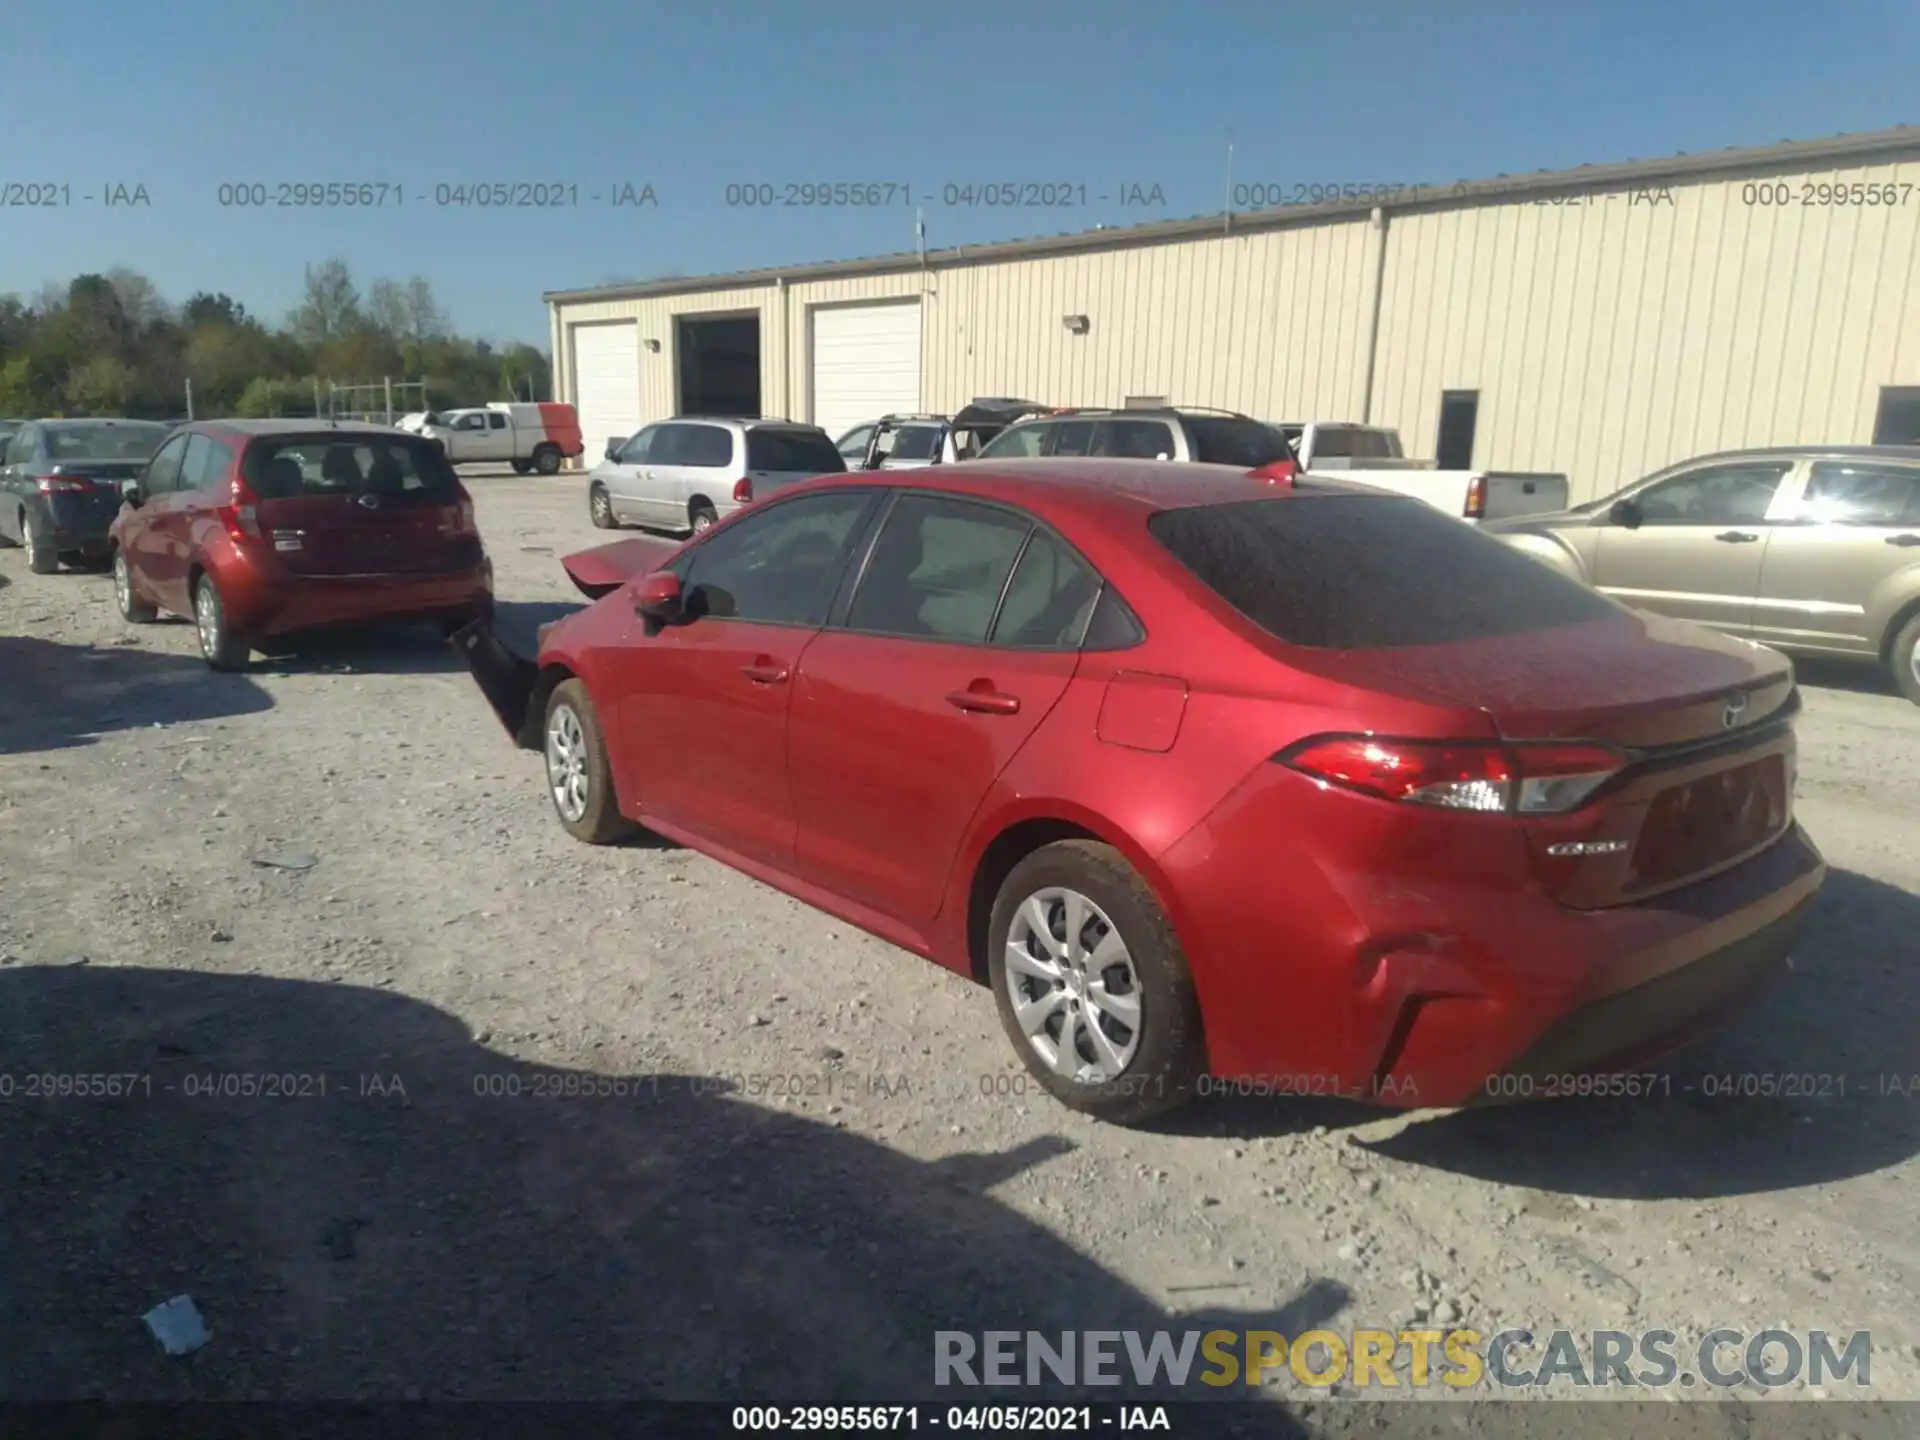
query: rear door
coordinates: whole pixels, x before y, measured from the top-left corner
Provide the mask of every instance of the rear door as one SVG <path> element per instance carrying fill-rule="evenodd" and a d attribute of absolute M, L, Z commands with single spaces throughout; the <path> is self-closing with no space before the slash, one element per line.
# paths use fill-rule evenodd
<path fill-rule="evenodd" d="M 756 503 L 795 483 L 821 474 L 844 473 L 848 468 L 839 451 L 824 432 L 813 427 L 757 425 L 746 430 L 746 475 L 751 484 Z"/>
<path fill-rule="evenodd" d="M 333 433 L 256 440 L 247 453 L 244 473 L 257 498 L 259 522 L 280 564 L 292 574 L 315 577 L 410 575 L 465 569 L 480 563 L 482 547 L 472 525 L 470 504 L 447 460 L 431 442 L 408 437 Z"/>
<path fill-rule="evenodd" d="M 1098 587 L 1098 578 L 1059 543 L 1020 511 L 943 496 L 906 492 L 890 507 L 842 622 L 823 631 L 801 657 L 787 741 L 797 826 L 797 870 L 802 878 L 908 924 L 924 924 L 937 914 L 950 868 L 969 822 L 992 784 L 1062 695 L 1078 663 L 1079 633 Z M 1001 602 L 1017 560 L 1028 573 Z"/>
<path fill-rule="evenodd" d="M 1812 462 L 1804 490 L 1785 517 L 1769 527 L 1753 624 L 1755 639 L 1870 654 L 1878 653 L 1886 620 L 1893 612 L 1893 591 L 1903 597 L 1920 592 L 1920 579 L 1903 585 L 1900 580 L 1920 570 L 1920 466 L 1892 461 L 1831 459 Z"/>
<path fill-rule="evenodd" d="M 235 458 L 233 447 L 204 433 L 194 433 L 188 439 L 177 476 L 171 476 L 171 490 L 141 507 L 148 523 L 144 555 L 146 572 L 165 607 L 178 613 L 192 614 L 192 603 L 188 591 L 188 578 L 194 562 L 195 523 L 229 498 L 228 484 Z"/>
<path fill-rule="evenodd" d="M 1707 464 L 1661 480 L 1628 496 L 1639 508 L 1643 522 L 1634 528 L 1612 523 L 1598 530 L 1593 582 L 1600 591 L 1636 608 L 1708 624 L 1732 634 L 1750 632 L 1770 524 L 1767 517 L 1794 464 L 1788 460 L 1756 459 Z"/>

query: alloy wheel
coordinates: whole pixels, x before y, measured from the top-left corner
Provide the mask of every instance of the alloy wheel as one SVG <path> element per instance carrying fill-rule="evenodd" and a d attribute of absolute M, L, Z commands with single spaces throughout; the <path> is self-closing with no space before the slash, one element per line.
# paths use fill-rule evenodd
<path fill-rule="evenodd" d="M 1019 1028 L 1043 1063 L 1055 1074 L 1079 1083 L 1099 1086 L 1117 1079 L 1135 1059 L 1142 1031 L 1142 995 L 1139 977 L 1125 940 L 1104 910 L 1085 894 L 1067 887 L 1046 887 L 1029 896 L 1015 912 L 1006 940 L 1005 981 Z"/>
<path fill-rule="evenodd" d="M 129 577 L 123 552 L 116 549 L 113 562 L 113 578 L 116 600 L 123 616 L 130 614 L 132 606 L 132 597 Z"/>
<path fill-rule="evenodd" d="M 564 819 L 577 824 L 586 814 L 590 784 L 588 771 L 586 738 L 578 715 L 570 706 L 562 705 L 555 710 L 548 723 L 545 752 L 550 788 L 556 807 Z"/>
<path fill-rule="evenodd" d="M 596 523 L 604 528 L 612 518 L 610 500 L 605 490 L 595 489 L 589 498 L 592 517 Z"/>
<path fill-rule="evenodd" d="M 694 514 L 692 524 L 693 533 L 697 535 L 703 533 L 712 527 L 715 522 L 715 516 L 710 512 L 702 510 Z"/>
<path fill-rule="evenodd" d="M 218 654 L 221 641 L 221 620 L 217 595 L 210 580 L 203 578 L 195 590 L 195 620 L 200 644 L 204 655 L 211 658 Z"/>

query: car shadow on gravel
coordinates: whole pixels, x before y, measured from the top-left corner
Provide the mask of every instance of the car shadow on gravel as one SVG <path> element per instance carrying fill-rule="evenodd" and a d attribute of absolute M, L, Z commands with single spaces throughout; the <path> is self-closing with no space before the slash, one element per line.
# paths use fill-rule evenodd
<path fill-rule="evenodd" d="M 515 653 L 530 659 L 537 658 L 540 628 L 586 608 L 585 601 L 544 601 L 538 602 L 500 601 L 496 603 L 494 627 L 502 642 Z"/>
<path fill-rule="evenodd" d="M 395 623 L 346 630 L 314 632 L 277 637 L 264 641 L 248 669 L 282 675 L 325 672 L 394 675 L 449 673 L 463 668 L 446 643 L 444 629 L 436 623 Z"/>
<path fill-rule="evenodd" d="M 1713 1038 L 1650 1069 L 1658 1078 L 1642 1098 L 1556 1100 L 1457 1112 L 1413 1125 L 1371 1148 L 1400 1160 L 1508 1184 L 1599 1197 L 1644 1199 L 1729 1197 L 1843 1180 L 1895 1167 L 1920 1151 L 1920 974 L 1912 963 L 1920 922 L 1920 896 L 1851 871 L 1833 868 L 1795 950 L 1795 972 Z"/>
<path fill-rule="evenodd" d="M 190 723 L 260 712 L 273 707 L 271 696 L 244 676 L 216 674 L 200 659 L 119 647 L 67 644 L 30 637 L 0 636 L 0 755 L 15 755 L 95 744 L 100 735 L 117 731 Z"/>
<path fill-rule="evenodd" d="M 389 991 L 258 977 L 104 966 L 0 969 L 0 1032 L 9 1038 L 0 1145 L 10 1171 L 0 1221 L 0 1398 L 545 1398 L 980 1402 L 996 1393 L 933 1386 L 936 1331 L 1270 1329 L 1291 1335 L 1335 1319 L 1351 1298 L 1337 1282 L 1314 1279 L 1276 1312 L 1208 1310 L 1176 1315 L 991 1196 L 992 1188 L 1068 1146 L 1060 1140 L 927 1162 L 799 1115 L 749 1104 L 698 1078 L 659 1073 L 618 1079 L 520 1061 L 479 1044 L 453 1015 Z M 212 1340 L 189 1357 L 168 1358 L 143 1331 L 141 1315 L 183 1293 L 204 1313 Z M 1169 1398 L 1125 1384 L 1096 1390 L 996 1392 L 1000 1399 Z M 1277 1403 L 1263 1435 L 1305 1433 Z M 1193 1385 L 1186 1398 L 1246 1398 L 1246 1391 Z"/>

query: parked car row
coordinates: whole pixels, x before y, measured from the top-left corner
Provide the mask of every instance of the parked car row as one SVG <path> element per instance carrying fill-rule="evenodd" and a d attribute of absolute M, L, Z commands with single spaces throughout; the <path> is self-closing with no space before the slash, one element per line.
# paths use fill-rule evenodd
<path fill-rule="evenodd" d="M 125 420 L 30 421 L 8 437 L 0 473 L 0 536 L 27 547 L 32 571 L 51 574 L 62 562 L 112 570 L 117 606 L 128 623 L 149 623 L 164 611 L 193 619 L 204 658 L 216 669 L 239 668 L 259 644 L 285 634 L 392 619 L 433 619 L 453 628 L 492 612 L 492 571 L 475 523 L 472 502 L 437 442 L 388 427 L 298 420 L 218 421 L 180 425 Z"/>

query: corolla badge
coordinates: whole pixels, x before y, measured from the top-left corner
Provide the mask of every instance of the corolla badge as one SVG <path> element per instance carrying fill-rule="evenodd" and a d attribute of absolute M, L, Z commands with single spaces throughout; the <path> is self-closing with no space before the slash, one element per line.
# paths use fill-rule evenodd
<path fill-rule="evenodd" d="M 363 493 L 357 497 L 357 503 L 364 508 L 371 510 L 379 508 L 381 503 L 379 495 L 372 493 Z"/>
<path fill-rule="evenodd" d="M 1721 722 L 1724 729 L 1731 729 L 1738 725 L 1746 715 L 1750 702 L 1748 695 L 1744 693 L 1736 693 L 1726 700 L 1721 713 Z"/>

